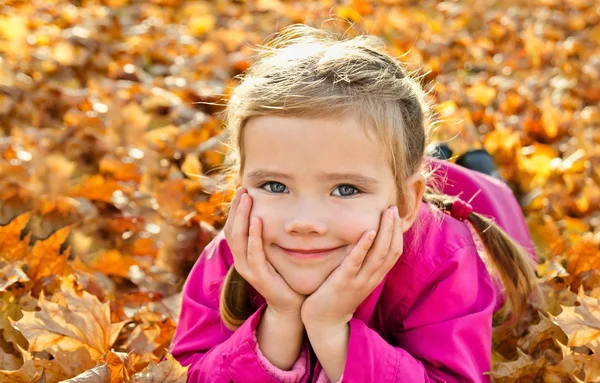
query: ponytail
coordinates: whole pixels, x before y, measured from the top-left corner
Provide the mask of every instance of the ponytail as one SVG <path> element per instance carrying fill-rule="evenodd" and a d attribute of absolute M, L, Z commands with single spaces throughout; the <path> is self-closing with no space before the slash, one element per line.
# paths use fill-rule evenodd
<path fill-rule="evenodd" d="M 504 230 L 490 219 L 472 211 L 466 217 L 478 233 L 490 257 L 491 262 L 502 280 L 506 293 L 506 302 L 511 313 L 500 329 L 512 328 L 525 311 L 529 302 L 533 296 L 541 297 L 538 292 L 537 278 L 535 272 L 535 263 L 527 251 L 507 234 Z M 428 194 L 426 200 L 434 204 L 444 211 L 451 212 L 453 207 L 454 198 L 446 195 Z"/>
<path fill-rule="evenodd" d="M 234 266 L 231 266 L 224 280 L 221 292 L 219 306 L 219 313 L 223 322 L 227 328 L 234 331 L 239 327 L 252 315 L 255 310 L 252 306 L 250 296 L 250 286 L 246 280 L 238 273 Z"/>

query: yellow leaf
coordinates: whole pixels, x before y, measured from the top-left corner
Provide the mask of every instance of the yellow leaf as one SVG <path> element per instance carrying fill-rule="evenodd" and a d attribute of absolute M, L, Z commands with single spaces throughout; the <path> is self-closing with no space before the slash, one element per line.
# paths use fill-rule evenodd
<path fill-rule="evenodd" d="M 496 89 L 486 84 L 483 83 L 479 83 L 467 89 L 466 92 L 469 97 L 479 104 L 485 107 L 490 106 L 496 97 L 497 95 Z"/>
<path fill-rule="evenodd" d="M 188 25 L 191 34 L 195 36 L 201 36 L 214 29 L 216 24 L 216 20 L 214 15 L 210 13 L 205 13 L 203 14 L 195 15 L 190 18 Z"/>
<path fill-rule="evenodd" d="M 28 295 L 17 297 L 6 291 L 2 293 L 2 297 L 0 301 L 0 332 L 5 340 L 14 346 L 27 347 L 27 342 L 21 333 L 14 329 L 10 321 L 16 321 L 22 318 L 22 310 L 30 311 L 35 309 L 38 300 Z"/>
<path fill-rule="evenodd" d="M 1 36 L 9 40 L 21 40 L 25 38 L 29 32 L 27 26 L 27 20 L 25 17 L 13 15 L 0 17 L 0 36 Z"/>
<path fill-rule="evenodd" d="M 73 291 L 68 289 L 63 285 L 62 290 L 54 300 L 64 299 L 65 305 L 46 300 L 42 292 L 39 301 L 40 311 L 23 313 L 23 318 L 13 324 L 25 337 L 29 342 L 29 351 L 46 351 L 52 353 L 60 351 L 75 351 L 82 347 L 86 347 L 95 361 L 110 349 L 125 322 L 110 323 L 110 311 L 108 303 L 101 304 L 96 297 L 84 291 L 80 297 Z"/>
<path fill-rule="evenodd" d="M 44 374 L 47 382 L 56 382 L 61 381 L 67 378 L 56 361 L 52 360 L 42 359 L 33 357 L 30 353 L 21 350 L 24 361 L 23 365 L 17 370 L 10 371 L 4 370 L 0 370 L 0 382 L 5 383 L 22 383 L 39 382 Z"/>

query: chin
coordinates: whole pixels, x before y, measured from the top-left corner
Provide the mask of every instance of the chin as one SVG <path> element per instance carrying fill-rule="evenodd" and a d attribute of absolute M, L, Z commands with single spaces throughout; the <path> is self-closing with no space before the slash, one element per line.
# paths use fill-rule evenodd
<path fill-rule="evenodd" d="M 319 288 L 326 278 L 326 276 L 323 278 L 314 278 L 317 277 L 313 275 L 309 277 L 307 276 L 304 278 L 295 275 L 290 278 L 285 278 L 291 288 L 300 294 L 307 296 L 313 293 Z"/>
<path fill-rule="evenodd" d="M 302 285 L 298 286 L 291 286 L 291 288 L 301 295 L 309 296 L 310 295 L 316 291 L 320 285 L 313 286 L 307 285 Z"/>

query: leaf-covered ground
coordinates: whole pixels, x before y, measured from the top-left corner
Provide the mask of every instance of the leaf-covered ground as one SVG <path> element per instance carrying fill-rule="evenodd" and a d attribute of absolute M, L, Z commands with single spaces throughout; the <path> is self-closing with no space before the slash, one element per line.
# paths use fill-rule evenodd
<path fill-rule="evenodd" d="M 492 376 L 496 382 L 600 382 L 600 85 L 600 7 L 595 0 L 427 1 L 282 1 L 278 0 L 185 2 L 179 0 L 7 1 L 0 8 L 0 382 L 184 382 L 185 370 L 166 353 L 176 325 L 181 286 L 194 260 L 224 222 L 223 202 L 231 196 L 213 193 L 225 149 L 219 145 L 221 100 L 235 85 L 233 77 L 247 68 L 252 46 L 284 25 L 301 22 L 316 26 L 333 16 L 356 23 L 356 28 L 384 37 L 392 51 L 424 77 L 440 120 L 438 134 L 458 155 L 469 148 L 484 147 L 492 153 L 522 205 L 539 252 L 538 276 L 546 301 L 542 307 L 531 307 L 513 332 L 495 335 Z M 326 27 L 348 28 L 342 22 L 329 22 Z"/>

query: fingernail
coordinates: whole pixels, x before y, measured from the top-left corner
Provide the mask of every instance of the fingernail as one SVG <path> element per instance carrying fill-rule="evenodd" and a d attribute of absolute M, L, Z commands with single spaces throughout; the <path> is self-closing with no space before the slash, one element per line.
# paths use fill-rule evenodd
<path fill-rule="evenodd" d="M 399 215 L 398 208 L 397 206 L 393 206 L 392 208 L 393 214 L 396 217 L 400 216 Z"/>

